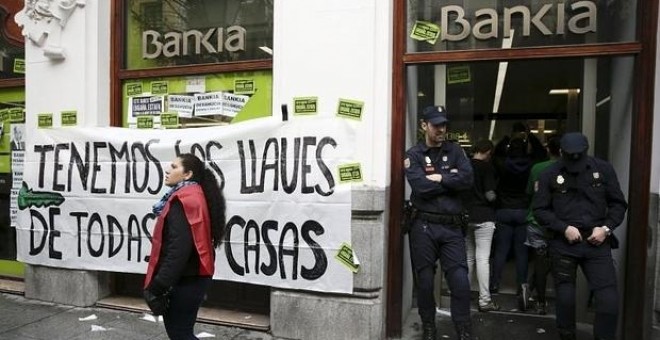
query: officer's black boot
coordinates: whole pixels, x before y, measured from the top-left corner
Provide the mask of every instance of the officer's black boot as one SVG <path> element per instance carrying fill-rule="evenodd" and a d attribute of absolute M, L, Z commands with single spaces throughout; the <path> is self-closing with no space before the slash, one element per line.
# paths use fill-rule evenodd
<path fill-rule="evenodd" d="M 472 340 L 472 329 L 470 320 L 465 322 L 456 322 L 455 325 L 456 330 L 457 334 L 459 340 Z"/>
<path fill-rule="evenodd" d="M 423 331 L 422 340 L 436 340 L 436 327 L 435 322 L 423 322 Z"/>
<path fill-rule="evenodd" d="M 559 332 L 560 338 L 562 340 L 576 340 L 576 335 L 575 331 L 571 330 L 561 330 L 560 328 Z"/>

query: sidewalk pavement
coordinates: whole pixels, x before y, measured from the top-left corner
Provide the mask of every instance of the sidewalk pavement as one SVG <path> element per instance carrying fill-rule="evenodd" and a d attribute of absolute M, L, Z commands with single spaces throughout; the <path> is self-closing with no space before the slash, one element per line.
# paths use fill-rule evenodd
<path fill-rule="evenodd" d="M 163 324 L 147 314 L 94 307 L 83 308 L 29 300 L 19 295 L 0 293 L 0 340 L 92 340 L 96 339 L 111 340 L 168 340 Z M 554 326 L 554 318 L 550 317 L 507 312 L 481 313 L 472 311 L 475 339 L 490 340 L 557 339 L 558 335 Z M 232 327 L 201 323 L 195 325 L 195 334 L 201 339 L 258 340 L 278 340 L 267 333 Z M 413 310 L 404 325 L 401 339 L 408 340 L 421 339 L 421 325 L 416 310 Z M 452 323 L 447 311 L 441 309 L 437 317 L 438 339 L 456 339 Z M 589 329 L 580 324 L 578 339 L 591 339 Z"/>
<path fill-rule="evenodd" d="M 162 321 L 158 322 L 150 315 L 139 313 L 92 307 L 81 308 L 25 299 L 24 296 L 0 293 L 0 340 L 136 340 L 168 340 Z M 195 327 L 195 334 L 201 339 L 262 340 L 270 340 L 275 339 L 266 333 L 252 331 L 239 328 L 198 323 Z"/>

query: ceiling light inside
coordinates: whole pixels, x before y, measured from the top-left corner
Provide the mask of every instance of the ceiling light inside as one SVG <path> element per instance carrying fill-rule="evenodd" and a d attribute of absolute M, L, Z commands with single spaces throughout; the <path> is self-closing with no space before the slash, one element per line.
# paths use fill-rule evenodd
<path fill-rule="evenodd" d="M 549 92 L 550 95 L 566 95 L 572 92 L 578 94 L 580 93 L 580 89 L 578 88 L 574 89 L 551 89 Z"/>

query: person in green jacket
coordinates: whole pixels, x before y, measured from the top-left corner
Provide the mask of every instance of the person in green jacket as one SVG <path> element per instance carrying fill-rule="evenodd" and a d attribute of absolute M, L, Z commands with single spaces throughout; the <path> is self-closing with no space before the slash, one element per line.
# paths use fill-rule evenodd
<path fill-rule="evenodd" d="M 545 315 L 547 308 L 546 294 L 547 276 L 550 271 L 550 260 L 547 251 L 547 236 L 545 228 L 539 225 L 535 219 L 530 207 L 527 218 L 528 223 L 527 230 L 527 239 L 525 244 L 533 249 L 533 271 L 529 281 L 532 283 L 532 288 L 536 293 L 536 312 L 541 315 Z M 532 197 L 537 188 L 539 175 L 560 157 L 560 140 L 559 136 L 553 135 L 548 138 L 545 146 L 548 152 L 549 158 L 548 160 L 535 164 L 530 171 L 527 190 L 528 194 Z"/>

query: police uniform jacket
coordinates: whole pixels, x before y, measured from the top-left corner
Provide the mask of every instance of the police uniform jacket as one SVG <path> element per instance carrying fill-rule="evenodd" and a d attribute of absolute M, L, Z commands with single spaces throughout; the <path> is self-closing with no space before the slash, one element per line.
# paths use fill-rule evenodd
<path fill-rule="evenodd" d="M 462 148 L 454 142 L 444 141 L 440 147 L 429 147 L 422 141 L 406 151 L 405 170 L 407 179 L 412 189 L 410 200 L 414 207 L 420 211 L 429 213 L 453 215 L 463 214 L 463 208 L 460 195 L 462 191 L 469 190 L 474 180 L 472 167 Z M 425 177 L 431 174 L 442 174 L 442 182 L 431 181 Z"/>
<path fill-rule="evenodd" d="M 578 173 L 569 172 L 563 160 L 557 161 L 540 174 L 538 183 L 533 197 L 532 206 L 534 216 L 539 224 L 564 235 L 565 229 L 570 225 L 584 231 L 590 230 L 596 227 L 606 226 L 613 230 L 623 221 L 627 205 L 614 170 L 610 164 L 597 158 L 587 157 L 586 162 Z"/>

